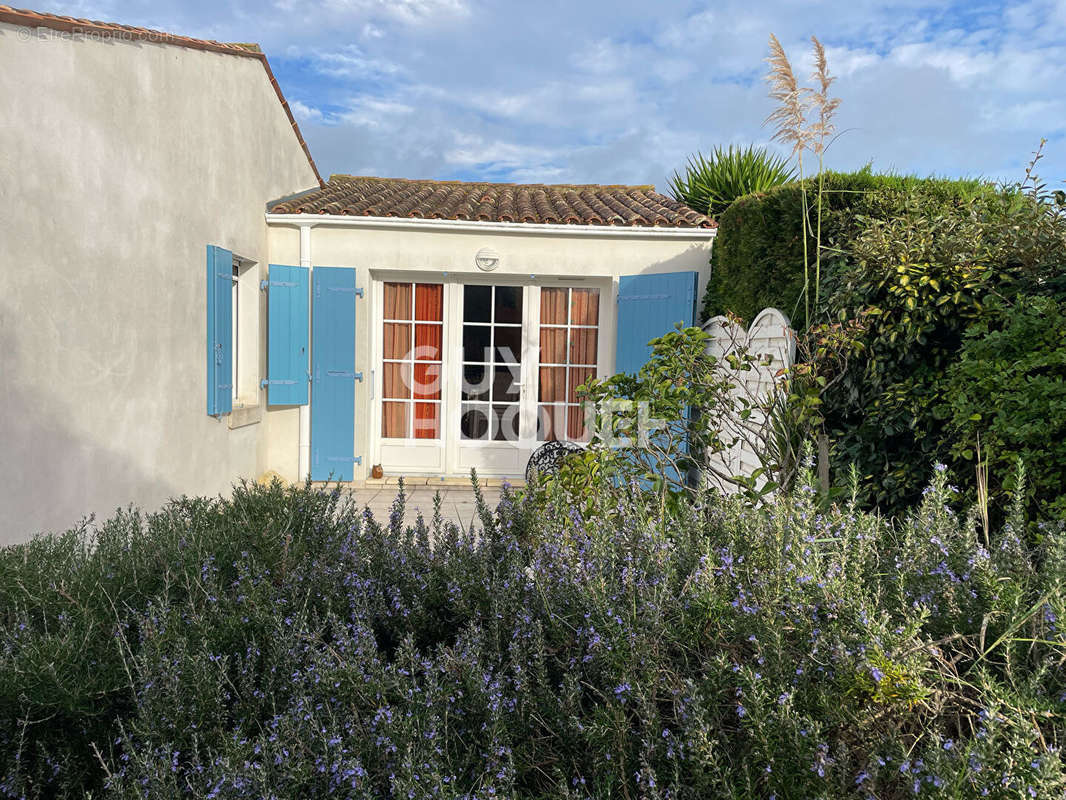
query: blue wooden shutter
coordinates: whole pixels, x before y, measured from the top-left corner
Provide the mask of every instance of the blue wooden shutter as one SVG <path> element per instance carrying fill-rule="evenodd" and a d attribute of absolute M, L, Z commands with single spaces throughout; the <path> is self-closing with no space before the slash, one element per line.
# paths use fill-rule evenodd
<path fill-rule="evenodd" d="M 695 316 L 698 273 L 694 271 L 619 277 L 615 372 L 637 373 L 648 360 L 651 353 L 650 341 L 670 332 L 679 321 L 684 326 L 692 326 Z M 665 467 L 652 466 L 653 472 L 664 472 L 664 478 L 679 482 L 679 477 L 672 464 Z M 651 489 L 653 484 L 647 479 L 640 481 L 644 489 Z M 687 442 L 682 442 L 681 450 L 687 453 Z"/>
<path fill-rule="evenodd" d="M 267 376 L 268 403 L 274 405 L 302 405 L 308 403 L 309 368 L 308 358 L 309 290 L 309 268 L 271 264 L 269 268 L 268 291 L 268 359 Z"/>
<path fill-rule="evenodd" d="M 647 361 L 651 352 L 648 342 L 671 331 L 678 322 L 687 327 L 694 323 L 698 272 L 692 271 L 671 273 L 622 276 L 619 281 L 615 373 L 636 373 Z"/>
<path fill-rule="evenodd" d="M 353 479 L 354 464 L 361 460 L 354 456 L 355 379 L 361 380 L 361 374 L 355 372 L 355 316 L 356 290 L 354 269 L 316 267 L 312 273 L 313 296 L 312 305 L 311 466 L 311 478 L 316 481 L 327 480 L 349 481 Z"/>
<path fill-rule="evenodd" d="M 218 415 L 232 412 L 232 274 L 233 262 L 232 253 L 224 248 L 207 245 L 207 364 L 207 414 Z"/>

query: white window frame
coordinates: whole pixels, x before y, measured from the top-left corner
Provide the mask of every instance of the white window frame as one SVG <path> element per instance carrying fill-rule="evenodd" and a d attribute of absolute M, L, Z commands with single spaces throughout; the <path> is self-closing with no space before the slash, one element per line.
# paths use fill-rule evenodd
<path fill-rule="evenodd" d="M 404 444 L 427 445 L 434 443 L 443 443 L 445 425 L 444 412 L 445 377 L 444 373 L 446 324 L 448 315 L 447 300 L 447 281 L 443 278 L 431 279 L 423 277 L 409 278 L 390 277 L 379 281 L 382 300 L 375 333 L 380 340 L 380 351 L 374 361 L 381 368 L 379 396 L 376 401 L 377 419 L 373 422 L 378 440 L 390 445 Z M 439 396 L 435 399 L 415 398 L 412 385 L 410 398 L 385 398 L 386 364 L 400 364 L 411 369 L 410 378 L 414 380 L 414 367 L 417 363 L 437 365 L 439 369 Z M 411 285 L 411 317 L 406 320 L 397 320 L 384 317 L 384 293 L 386 283 L 398 283 Z M 416 361 L 413 356 L 415 345 L 416 328 L 417 324 L 438 325 L 441 329 L 441 347 L 438 361 Z M 409 324 L 411 333 L 409 358 L 399 359 L 384 358 L 384 326 L 389 323 Z M 442 289 L 442 317 L 440 321 L 415 319 L 417 304 L 416 293 L 418 284 L 440 285 Z M 398 437 L 386 437 L 382 429 L 384 420 L 383 404 L 389 402 L 401 402 L 406 404 L 409 414 L 406 429 L 410 436 Z M 415 402 L 434 403 L 438 408 L 438 436 L 434 438 L 418 438 L 414 437 L 415 411 Z"/>
<path fill-rule="evenodd" d="M 521 441 L 523 430 L 519 429 L 519 440 L 495 439 L 496 427 L 495 406 L 514 407 L 521 421 L 528 414 L 523 414 L 524 397 L 529 382 L 527 378 L 529 349 L 524 340 L 530 303 L 529 297 L 531 286 L 528 282 L 508 282 L 505 275 L 494 281 L 467 281 L 459 284 L 458 308 L 461 318 L 456 321 L 460 348 L 458 355 L 459 407 L 459 440 L 462 446 L 481 445 L 498 446 L 503 442 L 512 442 L 516 444 Z M 518 323 L 499 322 L 494 319 L 495 295 L 499 287 L 519 288 L 521 294 L 522 322 Z M 465 321 L 465 295 L 467 287 L 486 286 L 490 288 L 490 320 L 486 322 Z M 466 361 L 462 345 L 466 325 L 488 328 L 490 344 L 486 356 L 488 361 Z M 489 385 L 489 400 L 467 400 L 462 397 L 462 384 L 465 380 L 464 374 L 467 366 L 484 366 Z M 517 362 L 496 361 L 496 334 L 498 329 L 517 329 L 519 333 L 519 349 Z M 497 367 L 505 367 L 513 372 L 517 368 L 518 376 L 514 383 L 518 390 L 519 399 L 500 401 L 494 397 L 495 371 Z M 463 438 L 461 428 L 464 408 L 474 410 L 484 410 L 487 423 L 486 436 L 477 438 Z"/>
<path fill-rule="evenodd" d="M 369 407 L 366 451 L 371 464 L 382 464 L 388 474 L 399 474 L 466 477 L 470 472 L 458 463 L 458 448 L 491 448 L 512 443 L 487 440 L 462 440 L 449 424 L 458 424 L 461 404 L 458 382 L 447 372 L 461 362 L 462 314 L 461 292 L 466 283 L 521 285 L 526 287 L 523 319 L 535 320 L 535 324 L 525 326 L 522 383 L 522 401 L 531 403 L 531 412 L 523 427 L 518 445 L 530 451 L 544 443 L 536 440 L 536 425 L 538 410 L 540 289 L 554 287 L 597 288 L 600 296 L 596 376 L 602 378 L 612 372 L 615 322 L 614 304 L 617 293 L 617 277 L 603 274 L 584 276 L 539 276 L 499 272 L 489 274 L 447 271 L 422 267 L 406 269 L 371 267 L 368 291 L 370 310 L 366 329 L 371 366 L 368 390 Z M 442 426 L 440 439 L 385 439 L 381 436 L 383 389 L 383 356 L 384 286 L 385 282 L 444 283 L 444 311 L 442 381 Z M 505 474 L 519 477 L 519 470 L 505 473 L 482 471 L 486 475 Z"/>
<path fill-rule="evenodd" d="M 259 351 L 260 347 L 258 282 L 259 274 L 256 261 L 233 253 L 232 261 L 231 298 L 231 385 L 232 405 L 234 409 L 258 405 L 259 381 Z"/>
<path fill-rule="evenodd" d="M 239 259 L 234 257 L 233 261 L 231 282 L 231 396 L 234 407 L 239 404 L 240 388 L 238 380 L 240 355 L 239 338 L 240 327 L 238 323 L 240 315 L 239 290 L 240 264 Z"/>
<path fill-rule="evenodd" d="M 569 402 L 570 375 L 573 369 L 591 370 L 592 377 L 601 377 L 603 360 L 604 288 L 597 284 L 587 285 L 568 280 L 555 285 L 541 284 L 539 295 L 546 289 L 563 289 L 567 291 L 566 323 L 542 323 L 539 307 L 536 321 L 538 338 L 538 359 L 535 383 L 537 420 L 539 424 L 541 408 L 565 408 L 563 436 L 556 435 L 554 441 L 576 442 L 587 445 L 589 432 L 586 427 L 586 438 L 574 439 L 569 434 L 569 416 L 572 409 L 581 410 L 581 401 L 574 403 Z M 595 325 L 575 324 L 572 319 L 573 291 L 582 289 L 597 291 L 597 321 Z M 572 364 L 570 343 L 572 330 L 596 331 L 596 343 L 595 364 Z M 539 346 L 539 333 L 546 329 L 566 332 L 564 363 L 544 362 Z M 540 368 L 564 370 L 563 401 L 540 401 Z M 538 434 L 538 444 L 554 440 L 540 439 Z"/>

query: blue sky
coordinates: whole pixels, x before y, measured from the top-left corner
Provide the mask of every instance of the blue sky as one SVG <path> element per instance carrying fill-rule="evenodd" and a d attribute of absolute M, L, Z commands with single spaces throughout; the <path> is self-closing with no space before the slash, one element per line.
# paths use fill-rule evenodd
<path fill-rule="evenodd" d="M 1036 0 L 1015 3 L 831 0 L 820 2 L 718 0 L 714 2 L 595 0 L 496 2 L 478 0 L 275 0 L 235 3 L 91 0 L 37 4 L 37 10 L 153 27 L 197 37 L 261 43 L 323 174 L 342 173 L 396 177 L 544 182 L 653 183 L 665 191 L 667 177 L 690 153 L 719 144 L 767 144 L 772 132 L 761 124 L 772 108 L 763 79 L 768 35 L 776 33 L 802 76 L 810 73 L 809 36 L 816 35 L 825 43 L 841 104 L 836 123 L 844 133 L 827 153 L 830 167 L 855 169 L 871 161 L 875 169 L 1017 180 L 1042 136 L 1049 140 L 1039 174 L 1056 187 L 1066 178 L 1066 0 Z"/>

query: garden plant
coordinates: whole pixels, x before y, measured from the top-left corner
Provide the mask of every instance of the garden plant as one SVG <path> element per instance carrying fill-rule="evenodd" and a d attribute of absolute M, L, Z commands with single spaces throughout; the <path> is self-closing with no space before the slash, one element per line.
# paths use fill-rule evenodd
<path fill-rule="evenodd" d="M 708 158 L 699 152 L 689 158 L 683 174 L 676 172 L 668 181 L 674 199 L 716 219 L 737 198 L 788 183 L 794 179 L 795 171 L 784 158 L 771 153 L 765 148 L 729 146 L 725 148 L 716 145 Z"/>
<path fill-rule="evenodd" d="M 228 499 L 178 499 L 154 514 L 123 510 L 109 520 L 0 551 L 0 797 L 391 798 L 1052 798 L 1066 792 L 1066 638 L 1066 537 L 1060 527 L 1044 525 L 1037 540 L 1026 537 L 1021 503 L 986 537 L 938 468 L 921 502 L 897 521 L 864 512 L 848 499 L 826 507 L 803 475 L 793 491 L 753 503 L 707 493 L 666 508 L 634 484 L 592 477 L 601 506 L 588 516 L 563 483 L 549 483 L 506 494 L 496 514 L 482 506 L 480 533 L 462 532 L 439 518 L 409 520 L 401 493 L 388 520 L 376 520 L 340 492 L 306 488 L 239 486 Z"/>

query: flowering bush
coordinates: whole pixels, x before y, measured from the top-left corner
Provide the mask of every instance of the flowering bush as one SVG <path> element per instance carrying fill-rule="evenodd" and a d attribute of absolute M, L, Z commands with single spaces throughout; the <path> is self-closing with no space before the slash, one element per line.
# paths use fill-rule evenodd
<path fill-rule="evenodd" d="M 952 492 L 939 471 L 919 508 L 896 523 L 848 507 L 820 509 L 809 486 L 756 510 L 731 499 L 679 506 L 667 516 L 635 489 L 602 487 L 611 511 L 586 520 L 564 494 L 548 490 L 525 499 L 507 492 L 496 515 L 483 508 L 483 531 L 475 537 L 435 519 L 407 524 L 402 493 L 388 521 L 377 522 L 338 492 L 243 486 L 227 501 L 181 499 L 151 516 L 125 511 L 105 523 L 0 551 L 0 797 L 382 797 L 879 798 L 1060 797 L 1066 789 L 1064 640 L 1066 534 L 1046 527 L 1037 549 L 1020 540 L 1018 514 L 988 542 L 948 507 Z"/>

